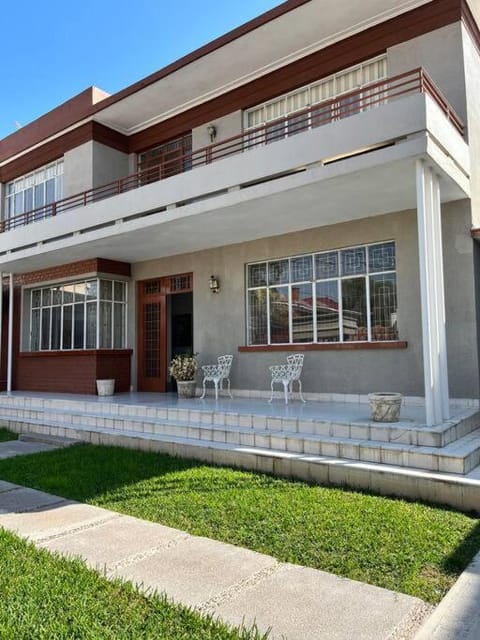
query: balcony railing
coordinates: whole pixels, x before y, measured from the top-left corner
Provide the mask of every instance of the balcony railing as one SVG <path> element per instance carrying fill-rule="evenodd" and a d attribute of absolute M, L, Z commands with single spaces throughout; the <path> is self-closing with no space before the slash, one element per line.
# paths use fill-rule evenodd
<path fill-rule="evenodd" d="M 349 117 L 363 111 L 372 109 L 402 97 L 420 93 L 427 94 L 435 101 L 458 132 L 464 135 L 464 127 L 463 123 L 441 92 L 423 69 L 419 68 L 408 72 L 370 84 L 294 113 L 232 137 L 183 155 L 179 155 L 157 165 L 109 183 L 63 199 L 28 212 L 0 221 L 0 233 L 51 217 L 140 187 L 248 150 L 271 143 L 326 124 Z"/>

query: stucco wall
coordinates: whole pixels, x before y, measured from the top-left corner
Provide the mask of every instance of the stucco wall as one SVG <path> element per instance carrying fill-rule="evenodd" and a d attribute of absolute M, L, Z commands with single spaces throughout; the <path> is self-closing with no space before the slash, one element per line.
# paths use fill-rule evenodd
<path fill-rule="evenodd" d="M 466 120 L 465 82 L 462 45 L 462 31 L 461 22 L 455 23 L 392 47 L 387 50 L 387 64 L 389 77 L 420 67 L 424 67 L 434 81 L 462 119 Z"/>
<path fill-rule="evenodd" d="M 410 395 L 423 395 L 423 374 L 416 214 L 410 211 L 387 215 L 190 254 L 135 264 L 132 268 L 133 280 L 139 280 L 189 271 L 194 273 L 194 349 L 200 353 L 201 363 L 212 361 L 221 353 L 233 353 L 235 357 L 232 373 L 232 385 L 239 389 L 267 389 L 269 384 L 268 366 L 283 360 L 286 353 L 237 353 L 238 346 L 245 345 L 245 264 L 254 261 L 392 239 L 396 241 L 400 339 L 408 341 L 408 348 L 403 350 L 312 351 L 306 353 L 303 379 L 306 392 L 365 393 L 377 390 L 394 390 Z M 462 201 L 444 207 L 444 232 L 447 314 L 447 333 L 451 397 L 478 397 L 478 364 L 476 356 L 476 328 L 473 291 L 473 245 L 468 229 L 469 203 Z M 220 277 L 221 292 L 213 296 L 207 287 L 210 274 Z M 134 311 L 132 307 L 130 326 L 134 323 Z"/>
<path fill-rule="evenodd" d="M 208 124 L 213 124 L 216 128 L 216 141 L 222 141 L 226 139 L 240 134 L 243 128 L 242 115 L 242 110 L 238 110 L 221 118 L 217 118 Z M 192 149 L 194 150 L 199 149 L 211 144 L 210 136 L 208 134 L 206 124 L 192 130 Z"/>
<path fill-rule="evenodd" d="M 129 175 L 129 155 L 97 142 L 93 142 L 93 187 L 100 186 Z"/>
<path fill-rule="evenodd" d="M 90 141 L 65 153 L 64 158 L 64 193 L 66 197 L 88 190 L 94 187 L 103 185 L 129 174 L 129 155 L 94 141 Z"/>

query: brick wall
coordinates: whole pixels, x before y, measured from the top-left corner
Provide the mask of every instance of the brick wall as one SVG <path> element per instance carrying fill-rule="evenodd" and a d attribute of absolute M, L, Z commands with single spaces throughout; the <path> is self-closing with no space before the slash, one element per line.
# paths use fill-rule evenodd
<path fill-rule="evenodd" d="M 132 350 L 101 350 L 50 352 L 19 353 L 15 363 L 15 389 L 23 391 L 35 391 L 96 394 L 96 379 L 112 378 L 116 380 L 115 390 L 119 392 L 126 392 L 130 390 L 130 366 Z"/>

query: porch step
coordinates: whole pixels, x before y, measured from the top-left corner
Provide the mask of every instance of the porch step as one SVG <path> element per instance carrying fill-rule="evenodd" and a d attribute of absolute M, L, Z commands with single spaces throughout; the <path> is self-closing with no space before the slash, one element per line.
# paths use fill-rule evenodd
<path fill-rule="evenodd" d="M 226 465 L 303 480 L 324 485 L 347 486 L 354 489 L 368 490 L 385 495 L 403 496 L 449 506 L 467 511 L 480 512 L 480 477 L 467 478 L 458 474 L 450 474 L 399 467 L 391 465 L 291 452 L 212 441 L 175 437 L 168 437 L 150 433 L 122 432 L 108 428 L 72 428 L 71 435 L 77 440 L 93 444 L 114 445 L 164 453 L 175 456 L 197 459 L 213 464 Z M 41 429 L 47 429 L 52 436 L 63 431 L 66 427 L 45 424 Z M 25 423 L 22 427 L 35 430 L 40 426 L 33 423 Z"/>
<path fill-rule="evenodd" d="M 230 432 L 236 429 L 244 430 L 293 433 L 305 435 L 315 435 L 342 441 L 346 439 L 416 446 L 442 448 L 462 438 L 480 428 L 480 412 L 468 410 L 444 424 L 432 427 L 404 422 L 393 424 L 382 424 L 364 421 L 346 422 L 324 421 L 317 419 L 280 417 L 266 413 L 262 415 L 202 409 L 176 409 L 137 405 L 55 399 L 42 399 L 34 397 L 0 396 L 0 418 L 37 419 L 60 421 L 68 425 L 86 425 L 94 427 L 109 427 L 124 430 L 153 432 L 152 424 L 156 429 L 163 425 L 166 433 L 172 434 L 187 427 L 203 429 L 208 428 L 227 427 Z"/>
<path fill-rule="evenodd" d="M 165 442 L 216 443 L 239 447 L 246 447 L 283 452 L 345 459 L 449 473 L 466 474 L 480 464 L 480 428 L 443 447 L 431 447 L 347 437 L 338 438 L 322 435 L 246 427 L 184 422 L 169 420 L 158 421 L 153 418 L 139 417 L 135 420 L 103 417 L 82 414 L 46 411 L 38 418 L 20 416 L 21 411 L 2 411 L 4 424 L 15 431 L 24 431 L 26 426 L 29 432 L 84 440 L 83 434 L 89 432 L 104 432 L 127 437 L 138 437 Z M 72 421 L 79 416 L 84 419 Z"/>
<path fill-rule="evenodd" d="M 50 444 L 55 446 L 59 448 L 63 448 L 77 445 L 81 443 L 79 440 L 73 438 L 69 438 L 58 436 L 33 432 L 32 430 L 28 433 L 20 433 L 18 440 L 25 442 L 32 442 L 46 444 Z"/>

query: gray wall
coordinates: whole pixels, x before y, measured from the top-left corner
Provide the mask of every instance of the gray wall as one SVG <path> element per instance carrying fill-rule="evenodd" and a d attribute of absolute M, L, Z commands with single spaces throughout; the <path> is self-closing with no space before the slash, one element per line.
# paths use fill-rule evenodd
<path fill-rule="evenodd" d="M 194 273 L 194 332 L 195 350 L 199 352 L 201 363 L 213 362 L 220 353 L 233 353 L 235 357 L 232 373 L 232 386 L 241 389 L 267 389 L 269 384 L 268 366 L 283 360 L 287 352 L 237 353 L 238 346 L 246 344 L 245 311 L 245 264 L 254 261 L 372 242 L 394 239 L 396 243 L 399 308 L 398 319 L 401 340 L 408 341 L 408 349 L 392 350 L 313 351 L 306 353 L 303 379 L 306 392 L 365 393 L 377 390 L 391 390 L 410 395 L 423 395 L 423 372 L 416 216 L 414 212 L 401 212 L 257 241 L 133 265 L 133 279 L 139 280 L 190 271 Z M 476 322 L 473 292 L 474 271 L 473 264 L 473 243 L 469 234 L 469 205 L 467 200 L 445 206 L 443 218 L 444 232 L 447 314 L 447 333 L 451 397 L 478 397 L 478 364 L 476 355 Z M 208 282 L 210 274 L 219 276 L 222 291 L 216 295 L 209 293 Z"/>
<path fill-rule="evenodd" d="M 129 155 L 94 141 L 90 141 L 65 153 L 64 158 L 64 193 L 66 197 L 103 185 L 129 174 Z"/>
<path fill-rule="evenodd" d="M 196 128 L 192 129 L 192 149 L 194 150 L 202 148 L 211 144 L 210 138 L 207 132 L 207 126 L 212 123 L 216 128 L 216 141 L 221 141 L 240 134 L 243 130 L 242 111 L 238 110 L 221 118 L 217 118 L 211 122 Z"/>

